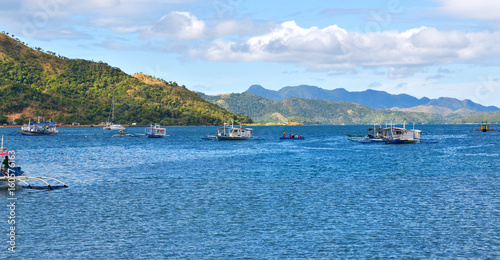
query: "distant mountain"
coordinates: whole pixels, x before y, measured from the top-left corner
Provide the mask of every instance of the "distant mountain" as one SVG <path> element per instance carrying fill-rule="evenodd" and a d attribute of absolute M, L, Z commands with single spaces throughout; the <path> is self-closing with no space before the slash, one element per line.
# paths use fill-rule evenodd
<path fill-rule="evenodd" d="M 197 94 L 174 82 L 156 79 L 142 74 L 128 75 L 119 69 L 102 62 L 96 62 L 79 59 L 69 59 L 50 52 L 45 53 L 39 48 L 29 48 L 23 43 L 0 32 L 0 124 L 15 121 L 19 124 L 27 122 L 29 118 L 40 116 L 47 119 L 51 117 L 58 122 L 65 123 L 79 122 L 85 124 L 98 124 L 107 120 L 110 110 L 112 97 L 116 94 L 115 116 L 118 123 L 125 124 L 135 122 L 139 124 L 160 123 L 164 125 L 194 125 L 221 124 L 229 119 L 244 122 L 252 122 L 249 117 L 231 113 L 224 109 L 200 98 Z"/>
<path fill-rule="evenodd" d="M 455 111 L 449 108 L 433 106 L 426 106 L 420 105 L 422 106 L 418 106 L 409 108 L 402 108 L 394 107 L 389 110 L 396 111 L 414 112 L 431 113 L 431 114 L 448 115 L 454 113 Z M 471 110 L 467 110 L 465 111 L 469 111 Z"/>
<path fill-rule="evenodd" d="M 208 101 L 218 105 L 234 113 L 238 113 L 249 116 L 256 122 L 273 123 L 292 121 L 307 124 L 370 124 L 382 122 L 389 122 L 394 119 L 397 122 L 402 122 L 406 119 L 409 122 L 426 123 L 443 123 L 448 121 L 445 118 L 439 115 L 424 113 L 405 112 L 385 110 L 378 110 L 350 102 L 337 102 L 326 100 L 298 98 L 290 98 L 279 101 L 275 101 L 249 93 L 235 94 L 226 94 L 214 96 L 204 95 L 203 93 L 199 93 L 202 98 Z"/>
<path fill-rule="evenodd" d="M 453 98 L 446 98 L 430 99 L 425 97 L 420 99 L 406 94 L 399 94 L 395 95 L 382 91 L 378 91 L 369 89 L 364 91 L 356 92 L 350 92 L 342 88 L 330 90 L 323 89 L 315 86 L 302 85 L 293 87 L 285 87 L 277 91 L 270 90 L 266 89 L 259 85 L 253 85 L 245 92 L 261 96 L 275 101 L 279 101 L 284 99 L 293 97 L 306 98 L 312 98 L 342 102 L 352 102 L 370 107 L 376 109 L 389 109 L 393 107 L 404 108 L 409 108 L 419 106 L 433 106 L 449 108 L 454 111 L 462 108 L 474 111 L 496 111 L 500 110 L 498 107 L 490 106 L 483 106 L 468 100 L 460 100 Z"/>

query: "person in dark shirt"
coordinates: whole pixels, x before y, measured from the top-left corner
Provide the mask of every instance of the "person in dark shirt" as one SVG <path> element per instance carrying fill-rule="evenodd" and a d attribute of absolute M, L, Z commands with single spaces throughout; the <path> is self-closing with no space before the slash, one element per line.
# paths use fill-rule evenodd
<path fill-rule="evenodd" d="M 2 165 L 3 163 L 3 171 L 4 169 L 3 174 L 6 176 L 8 176 L 8 173 L 10 165 L 8 164 L 10 164 L 9 161 L 8 156 L 5 156 L 5 160 L 4 158 Z"/>

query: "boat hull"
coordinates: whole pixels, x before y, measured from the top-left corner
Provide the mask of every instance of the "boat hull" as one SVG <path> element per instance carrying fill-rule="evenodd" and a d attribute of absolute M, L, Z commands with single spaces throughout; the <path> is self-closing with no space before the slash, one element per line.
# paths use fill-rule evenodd
<path fill-rule="evenodd" d="M 221 136 L 216 136 L 217 140 L 235 141 L 240 141 L 247 140 L 246 138 L 242 137 L 237 137 Z"/>
<path fill-rule="evenodd" d="M 402 139 L 396 139 L 383 138 L 384 142 L 387 144 L 411 144 L 416 143 L 419 141 L 415 139 L 408 139 L 410 140 Z"/>
<path fill-rule="evenodd" d="M 302 137 L 291 137 L 293 138 L 287 137 L 280 137 L 280 140 L 303 140 L 306 138 Z"/>
<path fill-rule="evenodd" d="M 165 136 L 163 135 L 150 135 L 152 134 L 146 136 L 149 138 L 161 138 Z"/>
<path fill-rule="evenodd" d="M 365 137 L 361 138 L 357 137 L 351 137 L 347 140 L 354 142 L 365 144 L 378 143 L 384 143 L 384 140 L 377 138 L 373 138 Z"/>
<path fill-rule="evenodd" d="M 126 129 L 122 126 L 107 126 L 102 128 L 104 129 L 102 130 L 122 130 Z"/>
<path fill-rule="evenodd" d="M 54 135 L 54 133 L 50 132 L 31 132 L 27 131 L 19 130 L 17 131 L 19 132 L 23 135 L 30 136 L 41 136 Z"/>
<path fill-rule="evenodd" d="M 254 140 L 264 140 L 263 138 L 257 137 L 252 137 L 248 138 L 242 137 L 236 137 L 220 136 L 216 136 L 215 139 L 221 141 L 237 141 Z"/>

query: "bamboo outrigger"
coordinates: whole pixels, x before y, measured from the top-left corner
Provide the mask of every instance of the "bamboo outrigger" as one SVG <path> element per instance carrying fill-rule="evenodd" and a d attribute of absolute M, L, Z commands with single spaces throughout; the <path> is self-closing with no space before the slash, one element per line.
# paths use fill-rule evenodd
<path fill-rule="evenodd" d="M 0 170 L 0 189 L 12 188 L 18 185 L 19 181 L 20 182 L 28 186 L 24 187 L 33 189 L 41 187 L 36 186 L 32 186 L 27 180 L 36 180 L 41 182 L 48 186 L 46 187 L 50 189 L 64 187 L 68 187 L 67 185 L 60 181 L 54 178 L 42 176 L 32 177 L 25 175 L 19 166 L 13 165 L 7 169 L 3 166 Z M 0 157 L 2 160 L 2 164 L 4 159 L 3 156 L 8 156 L 12 154 L 8 151 L 4 151 L 5 149 L 3 146 L 3 135 L 1 141 L 0 153 Z M 58 183 L 56 186 L 51 185 L 48 181 L 52 181 Z M 60 183 L 63 186 L 59 186 Z M 7 163 L 8 165 L 12 164 Z"/>

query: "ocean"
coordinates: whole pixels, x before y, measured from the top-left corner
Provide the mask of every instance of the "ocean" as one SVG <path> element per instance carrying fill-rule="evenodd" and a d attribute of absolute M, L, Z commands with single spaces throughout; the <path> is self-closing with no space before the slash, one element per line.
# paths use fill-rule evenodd
<path fill-rule="evenodd" d="M 16 188 L 15 226 L 7 222 L 11 213 L 8 191 L 1 190 L 0 228 L 4 241 L 0 249 L 0 258 L 23 259 L 43 258 L 56 259 L 137 259 L 344 259 L 348 258 L 447 259 L 498 259 L 500 255 L 500 133 L 468 132 L 478 126 L 468 125 L 416 125 L 429 138 L 440 139 L 439 143 L 399 145 L 361 144 L 348 141 L 344 133 L 365 133 L 370 126 L 354 125 L 346 126 L 322 125 L 318 126 L 254 126 L 254 135 L 264 137 L 259 141 L 208 141 L 200 139 L 207 134 L 215 134 L 217 127 L 167 127 L 168 137 L 159 139 L 140 137 L 112 137 L 115 131 L 105 131 L 100 128 L 59 128 L 62 134 L 55 136 L 30 136 L 8 135 L 15 129 L 3 127 L 4 146 L 16 152 L 16 163 L 29 175 L 57 178 L 70 186 L 53 190 Z M 283 132 L 305 135 L 305 140 L 278 140 Z M 12 225 L 15 229 L 15 252 L 9 251 L 9 233 Z M 131 127 L 129 133 L 143 133 L 145 128 Z"/>

